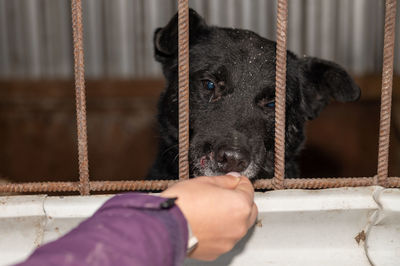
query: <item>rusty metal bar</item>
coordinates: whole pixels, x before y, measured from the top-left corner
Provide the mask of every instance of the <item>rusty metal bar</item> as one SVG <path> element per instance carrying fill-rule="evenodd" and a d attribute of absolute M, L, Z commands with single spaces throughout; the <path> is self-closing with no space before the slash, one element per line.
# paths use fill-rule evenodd
<path fill-rule="evenodd" d="M 320 178 L 300 179 L 285 179 L 284 184 L 285 188 L 296 189 L 316 189 L 331 188 L 346 187 L 365 186 L 369 186 L 373 185 L 373 178 L 369 177 L 362 177 L 360 178 L 324 178 L 318 179 Z M 272 181 L 267 179 L 259 179 L 254 182 L 254 187 L 258 189 L 274 189 L 274 185 Z"/>
<path fill-rule="evenodd" d="M 178 0 L 178 33 L 179 37 L 178 41 L 179 57 L 179 119 L 179 180 L 189 179 L 189 164 L 188 160 L 189 140 L 189 17 L 188 0 Z"/>
<path fill-rule="evenodd" d="M 386 0 L 385 7 L 385 20 L 384 43 L 383 58 L 382 81 L 381 106 L 380 117 L 379 147 L 378 156 L 377 178 L 375 180 L 375 184 L 378 184 L 382 186 L 387 186 L 389 152 L 390 132 L 391 110 L 392 94 L 393 72 L 394 51 L 395 31 L 396 7 L 396 0 Z"/>
<path fill-rule="evenodd" d="M 396 188 L 400 188 L 400 178 L 398 177 L 389 177 L 388 179 L 387 186 L 385 187 Z"/>
<path fill-rule="evenodd" d="M 284 179 L 284 187 L 291 189 L 319 189 L 345 187 L 368 186 L 374 185 L 374 177 L 358 177 L 356 178 L 313 178 L 291 179 Z M 165 189 L 179 181 L 177 180 L 154 180 L 150 181 L 90 181 L 90 187 L 91 191 L 160 191 Z M 20 183 L 0 184 L 0 193 L 45 192 L 76 192 L 80 191 L 80 182 L 39 182 L 37 183 Z M 273 180 L 271 179 L 259 179 L 254 181 L 254 185 L 255 189 L 274 189 Z M 400 188 L 400 177 L 389 177 L 387 180 L 387 187 L 396 188 Z"/>
<path fill-rule="evenodd" d="M 0 193 L 8 193 L 39 192 L 66 192 L 79 191 L 79 182 L 34 182 L 30 183 L 16 183 L 4 184 L 0 184 Z"/>
<path fill-rule="evenodd" d="M 71 0 L 72 22 L 73 32 L 74 54 L 75 85 L 76 97 L 77 127 L 79 163 L 79 173 L 80 181 L 79 190 L 82 195 L 87 195 L 90 193 L 89 182 L 89 173 L 87 143 L 87 134 L 86 111 L 85 86 L 84 71 L 83 33 L 82 16 L 82 7 L 81 0 Z"/>
<path fill-rule="evenodd" d="M 156 180 L 152 181 L 90 181 L 90 187 L 91 191 L 122 191 L 126 190 L 137 191 L 159 191 L 164 190 L 173 184 L 177 182 L 177 180 L 161 180 L 159 181 Z M 9 192 L 13 193 L 34 192 L 80 192 L 80 182 L 38 182 L 36 183 L 30 183 L 0 184 L 0 193 Z"/>
<path fill-rule="evenodd" d="M 272 183 L 275 189 L 284 189 L 285 165 L 285 122 L 286 88 L 286 65 L 287 19 L 288 7 L 287 0 L 278 0 L 277 29 L 276 61 L 276 80 L 275 103 L 276 101 L 275 110 L 275 149 L 274 172 L 274 176 Z"/>
<path fill-rule="evenodd" d="M 91 182 L 91 190 L 96 191 L 108 191 L 127 190 L 132 191 L 136 190 L 155 191 L 161 191 L 166 189 L 170 186 L 180 181 L 177 180 L 155 180 L 153 181 L 103 181 Z"/>

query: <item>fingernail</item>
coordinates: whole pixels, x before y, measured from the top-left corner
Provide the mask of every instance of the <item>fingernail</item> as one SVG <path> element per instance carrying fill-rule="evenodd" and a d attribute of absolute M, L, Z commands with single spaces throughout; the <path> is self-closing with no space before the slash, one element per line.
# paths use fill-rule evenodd
<path fill-rule="evenodd" d="M 236 177 L 240 177 L 242 175 L 240 173 L 236 172 L 230 172 L 226 174 L 229 175 Z"/>

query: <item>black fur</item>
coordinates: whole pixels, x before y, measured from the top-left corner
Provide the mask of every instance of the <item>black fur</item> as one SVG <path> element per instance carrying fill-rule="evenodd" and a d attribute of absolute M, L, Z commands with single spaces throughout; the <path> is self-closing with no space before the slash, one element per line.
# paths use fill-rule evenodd
<path fill-rule="evenodd" d="M 190 10 L 190 176 L 217 175 L 231 171 L 237 171 L 251 178 L 269 178 L 273 177 L 274 153 L 274 127 L 275 51 L 276 43 L 261 37 L 253 32 L 244 30 L 208 26 L 205 22 L 194 10 Z M 318 116 L 319 112 L 333 99 L 343 102 L 358 100 L 361 91 L 342 67 L 332 62 L 310 57 L 299 58 L 288 50 L 287 54 L 286 113 L 286 177 L 298 177 L 299 172 L 295 160 L 305 140 L 304 131 L 305 122 Z M 161 65 L 168 84 L 159 101 L 159 113 L 160 139 L 158 156 L 149 174 L 150 179 L 175 179 L 178 175 L 178 119 L 177 26 L 177 15 L 165 27 L 156 30 L 154 38 L 155 58 Z M 211 89 L 213 83 L 216 89 Z"/>

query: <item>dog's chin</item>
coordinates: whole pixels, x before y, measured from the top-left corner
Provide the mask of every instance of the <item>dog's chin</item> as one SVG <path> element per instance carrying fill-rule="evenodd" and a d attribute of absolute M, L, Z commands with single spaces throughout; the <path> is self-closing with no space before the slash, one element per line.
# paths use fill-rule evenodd
<path fill-rule="evenodd" d="M 216 167 L 211 163 L 207 163 L 206 165 L 198 163 L 196 168 L 196 166 L 195 165 L 194 174 L 196 176 L 219 176 L 227 174 L 229 172 L 224 172 L 218 171 L 217 167 Z M 248 178 L 250 179 L 255 178 L 260 169 L 259 168 L 254 162 L 251 162 L 249 166 L 244 170 L 239 173 L 243 176 L 249 177 Z"/>

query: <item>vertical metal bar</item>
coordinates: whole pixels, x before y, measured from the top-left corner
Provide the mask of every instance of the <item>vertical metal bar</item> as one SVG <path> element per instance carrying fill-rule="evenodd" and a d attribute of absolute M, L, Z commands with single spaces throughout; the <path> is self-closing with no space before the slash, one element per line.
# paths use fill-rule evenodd
<path fill-rule="evenodd" d="M 74 50 L 74 61 L 75 79 L 76 101 L 77 123 L 78 144 L 79 164 L 80 186 L 80 191 L 81 195 L 89 195 L 90 192 L 89 183 L 88 154 L 87 149 L 87 137 L 86 114 L 85 84 L 84 73 L 84 63 L 83 40 L 82 11 L 82 7 L 81 0 L 72 0 L 71 2 L 73 34 Z"/>
<path fill-rule="evenodd" d="M 189 138 L 189 19 L 188 0 L 178 0 L 178 33 L 179 37 L 178 41 L 179 49 L 179 117 L 179 180 L 189 179 L 189 165 L 188 160 Z"/>
<path fill-rule="evenodd" d="M 393 71 L 394 50 L 395 32 L 396 4 L 396 0 L 386 0 L 385 5 L 385 20 L 384 43 L 383 59 L 382 80 L 381 106 L 380 119 L 379 145 L 378 158 L 378 173 L 375 182 L 380 185 L 385 186 L 387 185 L 388 169 L 389 144 L 391 111 L 392 93 Z"/>
<path fill-rule="evenodd" d="M 275 189 L 284 189 L 285 163 L 285 111 L 286 89 L 286 63 L 287 31 L 287 17 L 288 9 L 287 0 L 278 0 L 277 23 L 277 35 L 276 58 L 276 86 L 275 99 L 276 103 L 275 110 L 275 156 L 274 177 L 272 181 Z"/>

